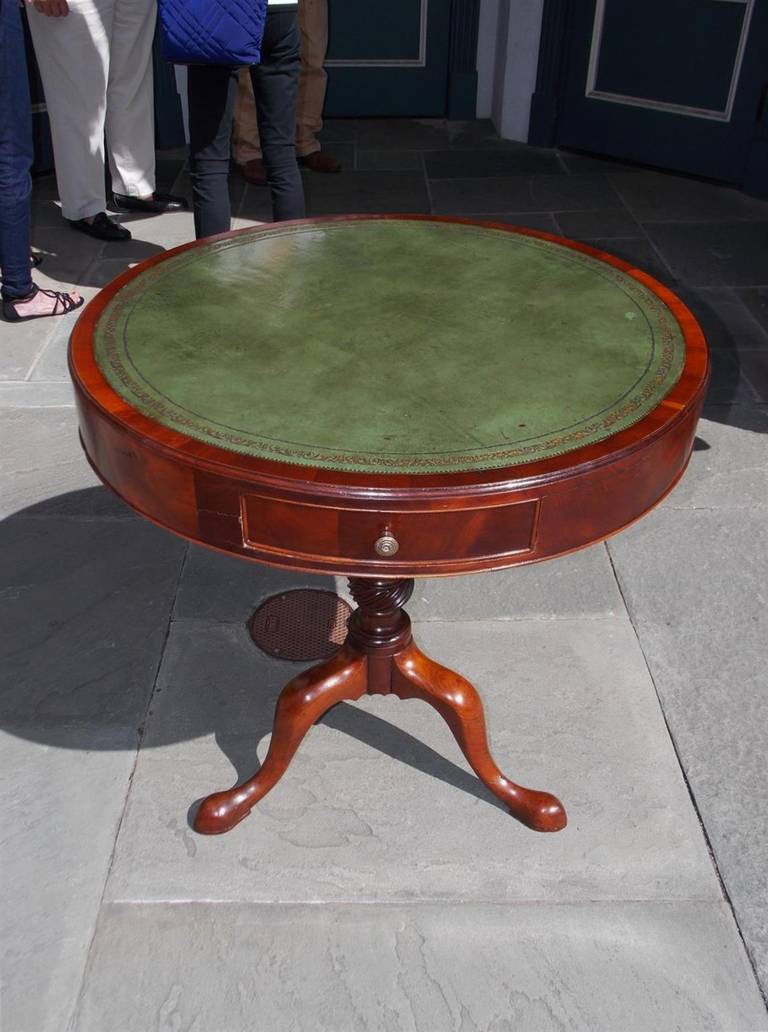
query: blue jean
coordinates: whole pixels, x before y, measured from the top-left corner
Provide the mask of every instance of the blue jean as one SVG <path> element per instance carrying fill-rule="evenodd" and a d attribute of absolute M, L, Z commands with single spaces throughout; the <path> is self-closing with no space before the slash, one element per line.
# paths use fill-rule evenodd
<path fill-rule="evenodd" d="M 33 160 L 32 119 L 24 37 L 18 0 L 0 0 L 0 265 L 3 299 L 10 300 L 28 295 L 33 288 L 30 270 L 30 206 L 31 184 L 30 168 Z"/>

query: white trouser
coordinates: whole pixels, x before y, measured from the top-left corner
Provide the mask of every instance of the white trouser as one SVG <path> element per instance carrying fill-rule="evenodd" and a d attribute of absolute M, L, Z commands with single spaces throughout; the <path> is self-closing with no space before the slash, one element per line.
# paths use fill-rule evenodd
<path fill-rule="evenodd" d="M 69 15 L 58 18 L 43 16 L 30 5 L 27 10 L 50 120 L 59 194 L 65 219 L 82 219 L 106 209 L 104 164 L 106 136 L 113 192 L 134 196 L 146 196 L 154 193 L 155 179 L 152 43 L 156 18 L 156 0 L 69 0 Z"/>

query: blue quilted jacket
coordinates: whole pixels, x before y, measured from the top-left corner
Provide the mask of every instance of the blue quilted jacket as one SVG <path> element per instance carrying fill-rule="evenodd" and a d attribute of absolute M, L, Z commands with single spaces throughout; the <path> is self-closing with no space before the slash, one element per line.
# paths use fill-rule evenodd
<path fill-rule="evenodd" d="M 170 62 L 180 64 L 210 64 L 240 66 L 258 64 L 268 0 L 158 0 L 163 57 Z"/>

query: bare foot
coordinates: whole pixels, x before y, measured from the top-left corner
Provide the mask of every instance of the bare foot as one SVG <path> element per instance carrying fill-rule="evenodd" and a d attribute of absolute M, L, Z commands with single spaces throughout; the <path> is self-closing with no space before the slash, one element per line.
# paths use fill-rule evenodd
<path fill-rule="evenodd" d="M 83 299 L 76 291 L 66 292 L 53 291 L 35 287 L 33 293 L 24 298 L 16 300 L 3 300 L 3 314 L 8 321 L 22 321 L 28 319 L 67 314 L 83 305 Z"/>

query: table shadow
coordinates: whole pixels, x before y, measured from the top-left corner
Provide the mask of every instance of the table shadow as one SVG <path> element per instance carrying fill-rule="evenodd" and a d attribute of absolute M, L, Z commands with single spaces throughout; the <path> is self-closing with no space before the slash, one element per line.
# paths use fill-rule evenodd
<path fill-rule="evenodd" d="M 192 546 L 140 519 L 103 487 L 57 495 L 0 521 L 0 620 L 0 727 L 16 736 L 60 748 L 83 750 L 153 748 L 213 734 L 242 781 L 258 768 L 257 743 L 271 731 L 275 703 L 283 685 L 276 680 L 274 662 L 254 645 L 251 682 L 255 687 L 243 702 L 241 684 L 228 684 L 226 669 L 214 679 L 225 703 L 219 708 L 191 703 L 176 720 L 154 718 L 160 663 L 180 600 L 179 587 Z M 474 775 L 385 719 L 343 702 L 324 715 L 321 722 L 419 771 L 497 807 L 505 809 Z M 243 584 L 253 582 L 253 597 L 307 585 L 307 576 L 201 550 L 207 564 L 204 595 L 215 611 L 217 597 L 246 599 L 236 619 L 222 625 L 245 635 L 244 625 L 252 613 Z M 249 735 L 233 734 L 232 710 L 227 701 L 239 691 Z M 312 586 L 329 590 L 337 588 L 332 577 L 312 577 Z M 286 665 L 286 680 L 312 663 Z M 230 786 L 210 785 L 212 791 Z"/>
<path fill-rule="evenodd" d="M 339 731 L 419 772 L 450 785 L 507 813 L 507 807 L 487 790 L 475 775 L 463 769 L 412 735 L 375 714 L 356 708 L 354 704 L 344 702 L 336 705 L 317 722 Z M 242 738 L 233 739 L 227 735 L 216 735 L 217 744 L 230 761 L 237 772 L 237 784 L 245 781 L 257 771 L 256 744 L 271 731 L 272 708 L 265 706 L 265 722 L 256 734 L 252 744 L 245 743 Z M 193 828 L 193 819 L 203 796 L 190 805 L 187 817 L 189 826 Z M 211 791 L 227 789 L 232 785 L 216 785 Z M 433 719 L 443 720 L 436 711 Z"/>

